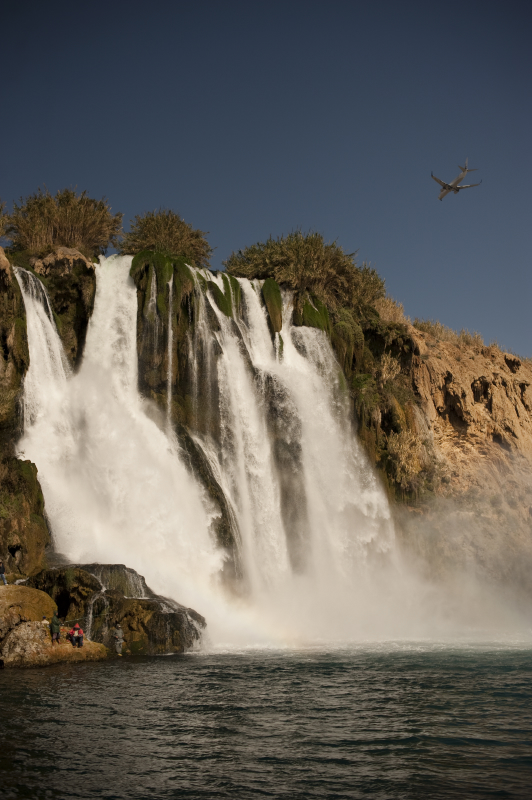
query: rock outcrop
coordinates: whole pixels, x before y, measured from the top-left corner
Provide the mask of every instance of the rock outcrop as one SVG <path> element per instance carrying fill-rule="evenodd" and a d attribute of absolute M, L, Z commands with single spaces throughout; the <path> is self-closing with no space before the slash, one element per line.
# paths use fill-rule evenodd
<path fill-rule="evenodd" d="M 43 259 L 35 258 L 30 259 L 30 265 L 45 284 L 55 316 L 58 331 L 67 357 L 72 367 L 76 368 L 81 361 L 89 319 L 92 313 L 96 288 L 94 264 L 75 248 L 58 247 Z"/>
<path fill-rule="evenodd" d="M 44 666 L 56 663 L 100 660 L 109 657 L 109 652 L 105 646 L 95 642 L 85 641 L 83 648 L 75 648 L 65 639 L 66 629 L 62 629 L 60 645 L 52 645 L 49 622 L 43 623 L 42 619 L 44 615 L 50 621 L 56 609 L 56 605 L 47 593 L 25 586 L 0 586 L 0 659 L 5 667 L 27 667 Z"/>
<path fill-rule="evenodd" d="M 50 544 L 50 535 L 44 515 L 44 500 L 37 476 L 37 468 L 32 462 L 19 460 L 14 457 L 6 457 L 0 461 L 0 556 L 5 564 L 8 581 L 12 582 L 17 579 L 33 574 L 43 567 L 46 549 Z"/>
<path fill-rule="evenodd" d="M 416 436 L 419 470 L 431 475 L 431 491 L 421 493 L 415 506 L 395 507 L 399 536 L 408 549 L 415 552 L 430 574 L 443 576 L 460 567 L 469 569 L 528 594 L 532 592 L 529 576 L 532 569 L 532 364 L 494 346 L 484 347 L 475 342 L 445 341 L 411 327 L 409 332 L 416 346 L 409 371 L 417 404 L 413 425 Z"/>
<path fill-rule="evenodd" d="M 186 608 L 171 600 L 158 596 L 147 587 L 144 578 L 133 570 L 122 565 L 91 564 L 78 566 L 67 566 L 43 571 L 29 580 L 27 584 L 49 594 L 57 604 L 59 617 L 72 623 L 78 621 L 93 641 L 101 642 L 112 648 L 114 626 L 119 622 L 124 630 L 125 639 L 124 654 L 140 654 L 151 655 L 175 653 L 182 653 L 197 644 L 206 625 L 205 619 L 192 609 Z"/>

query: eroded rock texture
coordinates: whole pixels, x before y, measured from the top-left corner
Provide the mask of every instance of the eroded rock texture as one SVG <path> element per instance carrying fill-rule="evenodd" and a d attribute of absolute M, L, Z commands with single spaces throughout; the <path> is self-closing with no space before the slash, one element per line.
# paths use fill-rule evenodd
<path fill-rule="evenodd" d="M 532 368 L 529 362 L 493 347 L 469 346 L 440 341 L 411 327 L 410 333 L 417 347 L 411 366 L 412 385 L 418 404 L 415 420 L 418 441 L 423 445 L 425 458 L 435 473 L 434 492 L 424 497 L 413 512 L 398 507 L 399 533 L 434 574 L 447 574 L 458 565 L 469 565 L 496 581 L 509 583 L 529 594 L 531 587 L 529 577 L 532 561 Z"/>
<path fill-rule="evenodd" d="M 192 609 L 188 609 L 173 601 L 156 595 L 147 587 L 143 577 L 133 570 L 122 565 L 109 565 L 92 564 L 77 566 L 68 566 L 43 571 L 29 580 L 29 584 L 51 596 L 57 605 L 59 617 L 73 624 L 78 621 L 92 640 L 100 642 L 113 649 L 113 630 L 117 623 L 121 624 L 125 636 L 124 654 L 141 654 L 150 655 L 180 653 L 192 648 L 199 640 L 206 623 L 204 618 Z"/>

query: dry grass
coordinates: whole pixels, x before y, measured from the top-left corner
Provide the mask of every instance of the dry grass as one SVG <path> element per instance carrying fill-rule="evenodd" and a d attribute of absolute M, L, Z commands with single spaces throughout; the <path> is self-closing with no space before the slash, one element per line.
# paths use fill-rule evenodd
<path fill-rule="evenodd" d="M 182 256 L 198 267 L 208 267 L 212 250 L 207 241 L 205 232 L 194 229 L 172 210 L 161 209 L 137 215 L 131 223 L 131 230 L 124 235 L 120 247 L 120 253 L 134 255 L 144 250 L 158 251 L 173 256 Z"/>
<path fill-rule="evenodd" d="M 416 318 L 413 324 L 417 329 L 434 337 L 439 341 L 448 342 L 462 348 L 468 347 L 473 349 L 479 351 L 485 346 L 482 336 L 479 332 L 471 333 L 463 328 L 459 333 L 437 321 L 429 320 L 422 320 Z"/>
<path fill-rule="evenodd" d="M 385 297 L 379 298 L 373 303 L 375 308 L 383 320 L 388 322 L 406 324 L 411 321 L 405 316 L 403 304 L 397 302 L 389 296 Z"/>
<path fill-rule="evenodd" d="M 313 232 L 307 234 L 297 231 L 275 239 L 271 237 L 266 241 L 232 253 L 224 263 L 229 273 L 238 277 L 266 279 L 271 276 L 278 283 L 293 289 L 301 296 L 307 292 L 314 294 L 332 311 L 341 307 L 360 308 L 369 304 L 373 305 L 377 299 L 384 296 L 384 282 L 369 265 L 357 266 L 354 259 L 355 254 L 347 254 L 335 243 L 326 243 L 321 234 Z"/>
<path fill-rule="evenodd" d="M 387 448 L 391 463 L 391 469 L 393 480 L 401 489 L 403 493 L 415 491 L 416 485 L 416 479 L 423 467 L 423 446 L 416 434 L 411 431 L 404 431 L 399 433 L 391 432 L 387 438 Z"/>
<path fill-rule="evenodd" d="M 106 199 L 96 200 L 88 197 L 85 191 L 78 195 L 73 189 L 63 189 L 53 197 L 47 189 L 44 193 L 40 188 L 35 194 L 20 200 L 20 204 L 15 203 L 13 213 L 7 216 L 8 221 L 6 235 L 11 240 L 13 249 L 25 251 L 35 255 L 43 255 L 57 246 L 76 248 L 91 257 L 105 252 L 108 246 L 117 244 L 122 222 L 122 214 L 112 214 Z"/>

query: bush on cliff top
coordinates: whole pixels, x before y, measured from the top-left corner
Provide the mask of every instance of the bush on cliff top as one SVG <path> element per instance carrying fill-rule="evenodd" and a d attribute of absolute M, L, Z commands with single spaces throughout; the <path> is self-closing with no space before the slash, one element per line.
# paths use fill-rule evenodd
<path fill-rule="evenodd" d="M 58 191 L 54 197 L 48 190 L 43 192 L 40 187 L 36 193 L 20 200 L 20 204 L 15 203 L 13 212 L 7 215 L 7 223 L 4 235 L 11 240 L 13 251 L 24 251 L 33 255 L 44 255 L 57 246 L 76 248 L 91 257 L 104 253 L 109 245 L 117 245 L 123 217 L 121 213 L 113 214 L 105 198 L 98 200 L 88 197 L 85 191 L 78 195 L 74 190 L 68 188 Z"/>
<path fill-rule="evenodd" d="M 131 222 L 131 230 L 123 236 L 120 246 L 120 253 L 134 255 L 144 250 L 158 251 L 170 255 L 184 257 L 198 267 L 208 267 L 212 249 L 209 245 L 204 232 L 193 228 L 174 212 L 167 209 L 160 209 L 156 211 L 151 211 L 141 215 L 137 215 Z"/>
<path fill-rule="evenodd" d="M 354 259 L 355 254 L 347 254 L 337 243 L 326 243 L 322 235 L 315 232 L 304 234 L 299 230 L 287 235 L 261 242 L 233 253 L 224 263 L 229 273 L 239 277 L 265 279 L 271 277 L 278 283 L 291 288 L 301 297 L 306 293 L 313 295 L 326 305 L 330 311 L 343 306 L 360 308 L 384 296 L 384 282 L 373 269 L 365 264 L 361 267 L 357 266 Z"/>

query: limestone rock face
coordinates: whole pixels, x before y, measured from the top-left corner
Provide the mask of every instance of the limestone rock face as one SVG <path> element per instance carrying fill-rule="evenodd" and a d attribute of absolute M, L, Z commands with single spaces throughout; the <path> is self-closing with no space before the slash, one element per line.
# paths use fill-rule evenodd
<path fill-rule="evenodd" d="M 449 575 L 458 567 L 471 569 L 498 583 L 504 583 L 530 596 L 532 588 L 529 576 L 532 569 L 532 364 L 495 347 L 468 346 L 439 340 L 412 327 L 409 332 L 415 343 L 410 372 L 413 389 L 418 401 L 415 418 L 417 436 L 437 477 L 432 496 L 421 497 L 417 507 L 396 507 L 397 531 L 405 546 L 419 556 L 432 577 Z"/>
<path fill-rule="evenodd" d="M 416 342 L 419 354 L 412 357 L 412 384 L 437 453 L 449 466 L 449 484 L 459 493 L 465 489 L 476 473 L 490 462 L 505 463 L 520 457 L 532 463 L 532 366 L 509 354 L 502 353 L 495 347 L 485 347 L 480 350 L 437 341 L 431 336 L 412 329 L 412 337 Z"/>
<path fill-rule="evenodd" d="M 34 573 L 42 569 L 45 550 L 50 543 L 50 536 L 44 516 L 44 500 L 37 476 L 37 469 L 32 462 L 19 460 L 14 457 L 4 457 L 0 462 L 0 555 L 5 564 L 8 582 L 12 582 L 17 579 Z"/>

